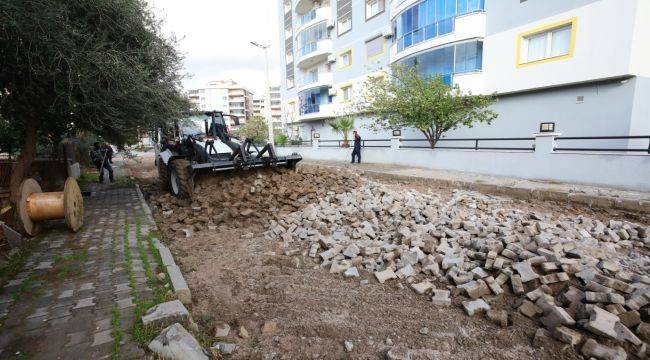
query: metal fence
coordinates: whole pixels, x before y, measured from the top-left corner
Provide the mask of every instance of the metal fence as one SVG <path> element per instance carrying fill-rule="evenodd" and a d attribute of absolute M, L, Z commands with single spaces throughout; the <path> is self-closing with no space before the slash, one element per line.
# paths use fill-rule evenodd
<path fill-rule="evenodd" d="M 557 137 L 558 145 L 554 150 L 559 151 L 590 152 L 626 152 L 645 153 L 650 154 L 650 135 L 644 135 L 640 136 L 605 136 L 583 137 Z M 621 140 L 619 142 L 622 147 L 610 147 L 612 146 L 603 147 L 597 146 L 604 140 Z M 559 145 L 564 142 L 568 142 L 581 144 L 592 145 L 587 147 L 579 146 L 581 147 L 563 146 Z M 648 146 L 644 146 L 647 142 Z"/>
<path fill-rule="evenodd" d="M 391 139 L 371 139 L 367 140 L 361 140 L 361 148 L 390 148 Z M 328 148 L 341 148 L 345 140 L 319 140 L 319 147 Z M 347 140 L 351 148 L 355 142 L 352 140 Z"/>
<path fill-rule="evenodd" d="M 644 153 L 650 154 L 650 135 L 642 135 L 638 136 L 615 136 L 555 137 L 558 144 L 553 151 L 589 152 Z M 518 151 L 531 152 L 535 151 L 535 137 L 509 137 L 505 138 L 440 138 L 434 149 L 473 150 Z M 420 138 L 421 139 L 400 139 L 399 148 L 410 149 L 432 149 L 428 140 Z M 392 139 L 368 139 L 361 142 L 362 148 L 390 148 Z M 341 148 L 345 140 L 324 139 L 319 141 L 319 147 L 326 148 Z M 312 141 L 304 142 L 303 146 L 312 145 Z M 599 146 L 606 140 L 608 141 L 606 146 Z M 353 146 L 353 140 L 349 140 L 349 145 Z"/>
<path fill-rule="evenodd" d="M 449 149 L 472 150 L 503 150 L 526 151 L 534 151 L 534 137 L 527 138 L 441 138 L 436 145 L 435 149 Z M 400 148 L 416 148 L 431 149 L 429 142 L 425 139 L 402 139 L 401 141 L 405 143 L 411 143 L 415 142 L 426 143 L 423 145 L 401 145 Z M 518 145 L 520 144 L 525 146 L 498 146 L 508 144 L 512 142 Z M 444 145 L 448 143 L 455 143 L 457 144 Z M 483 144 L 487 142 L 489 146 Z M 523 142 L 529 142 L 527 144 Z"/>

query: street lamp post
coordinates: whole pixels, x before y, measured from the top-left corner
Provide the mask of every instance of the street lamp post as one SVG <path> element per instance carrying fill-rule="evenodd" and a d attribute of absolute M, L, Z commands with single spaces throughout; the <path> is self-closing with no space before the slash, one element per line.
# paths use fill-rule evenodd
<path fill-rule="evenodd" d="M 268 57 L 268 48 L 271 46 L 267 44 L 262 44 L 255 42 L 251 41 L 250 43 L 255 46 L 259 48 L 263 49 L 265 58 L 266 74 L 266 91 L 265 110 L 267 123 L 268 125 L 269 143 L 274 144 L 274 132 L 272 120 L 271 107 L 270 83 L 270 79 Z"/>

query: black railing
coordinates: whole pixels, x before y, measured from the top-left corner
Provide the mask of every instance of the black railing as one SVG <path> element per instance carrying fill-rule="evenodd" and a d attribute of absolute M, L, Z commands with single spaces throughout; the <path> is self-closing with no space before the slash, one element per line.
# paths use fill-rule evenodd
<path fill-rule="evenodd" d="M 364 148 L 391 148 L 391 143 L 390 145 L 391 140 L 389 139 L 370 139 L 368 140 L 361 140 L 361 147 Z M 386 142 L 389 144 L 377 144 L 380 142 Z"/>
<path fill-rule="evenodd" d="M 572 141 L 605 140 L 631 140 L 644 139 L 648 140 L 648 147 L 639 148 L 633 148 L 627 147 L 623 148 L 601 147 L 566 147 L 558 146 L 553 150 L 558 151 L 598 152 L 641 152 L 650 154 L 650 135 L 644 135 L 642 136 L 604 136 L 582 137 L 556 137 L 556 140 L 561 141 L 567 141 L 574 140 Z"/>
<path fill-rule="evenodd" d="M 330 148 L 337 148 L 341 147 L 341 146 L 344 141 L 345 140 L 319 140 L 319 147 Z"/>
<path fill-rule="evenodd" d="M 361 148 L 390 148 L 390 139 L 370 139 L 366 140 L 361 140 Z M 344 140 L 319 140 L 319 147 L 330 148 L 340 148 L 344 142 Z M 354 140 L 348 140 L 348 143 L 351 148 L 354 144 Z M 378 144 L 381 142 L 388 143 L 386 144 Z"/>
<path fill-rule="evenodd" d="M 443 138 L 438 140 L 435 149 L 450 149 L 473 150 L 504 150 L 527 151 L 534 151 L 534 142 L 528 147 L 511 147 L 489 146 L 483 146 L 480 142 L 511 141 L 529 141 L 533 142 L 536 138 L 529 138 L 451 138 Z M 401 145 L 400 148 L 413 148 L 432 149 L 427 139 L 402 139 L 401 141 L 406 143 L 413 142 L 425 142 L 425 145 Z M 463 142 L 468 143 L 471 145 L 459 146 L 448 146 L 440 145 L 441 142 Z"/>

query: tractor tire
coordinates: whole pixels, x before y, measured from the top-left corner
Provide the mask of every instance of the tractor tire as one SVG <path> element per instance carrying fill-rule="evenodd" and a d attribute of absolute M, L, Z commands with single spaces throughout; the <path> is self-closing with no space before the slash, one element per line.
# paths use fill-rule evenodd
<path fill-rule="evenodd" d="M 183 159 L 176 159 L 171 162 L 169 180 L 171 193 L 178 198 L 187 198 L 192 199 L 194 187 L 193 175 L 190 167 L 191 163 L 187 160 Z"/>
<path fill-rule="evenodd" d="M 169 172 L 167 167 L 162 161 L 158 160 L 157 168 L 158 170 L 158 177 L 159 183 L 161 190 L 166 191 L 168 191 L 170 187 Z"/>

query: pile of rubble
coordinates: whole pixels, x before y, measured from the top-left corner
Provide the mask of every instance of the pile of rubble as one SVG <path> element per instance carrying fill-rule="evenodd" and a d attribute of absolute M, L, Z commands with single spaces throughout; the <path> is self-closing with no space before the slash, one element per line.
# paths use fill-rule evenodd
<path fill-rule="evenodd" d="M 361 270 L 372 272 L 380 283 L 395 279 L 405 279 L 416 293 L 430 295 L 435 306 L 443 306 L 452 304 L 452 296 L 463 296 L 462 306 L 469 316 L 485 312 L 490 319 L 503 326 L 508 326 L 509 315 L 506 310 L 492 308 L 490 304 L 497 296 L 517 296 L 517 311 L 541 324 L 533 342 L 540 345 L 550 337 L 579 348 L 584 356 L 606 359 L 625 359 L 628 353 L 645 358 L 650 337 L 650 261 L 647 250 L 650 246 L 650 228 L 632 223 L 612 220 L 605 223 L 585 217 L 554 216 L 519 210 L 507 204 L 508 200 L 465 191 L 455 191 L 448 202 L 434 194 L 393 190 L 379 183 L 366 182 L 344 193 L 324 188 L 316 203 L 311 203 L 292 213 L 272 221 L 267 235 L 283 242 L 286 255 L 304 254 L 320 262 L 320 267 L 348 278 L 358 277 Z"/>
<path fill-rule="evenodd" d="M 342 193 L 359 186 L 359 177 L 349 174 L 339 174 L 333 171 L 307 168 L 302 168 L 297 171 L 290 171 L 283 169 L 251 171 L 238 174 L 206 177 L 198 180 L 195 189 L 194 201 L 179 199 L 167 193 L 149 199 L 154 216 L 163 231 L 168 233 L 189 236 L 196 231 L 215 229 L 217 225 L 234 220 L 248 225 L 260 224 L 267 225 L 269 218 L 281 219 L 285 215 L 301 209 L 323 197 L 329 192 Z"/>

